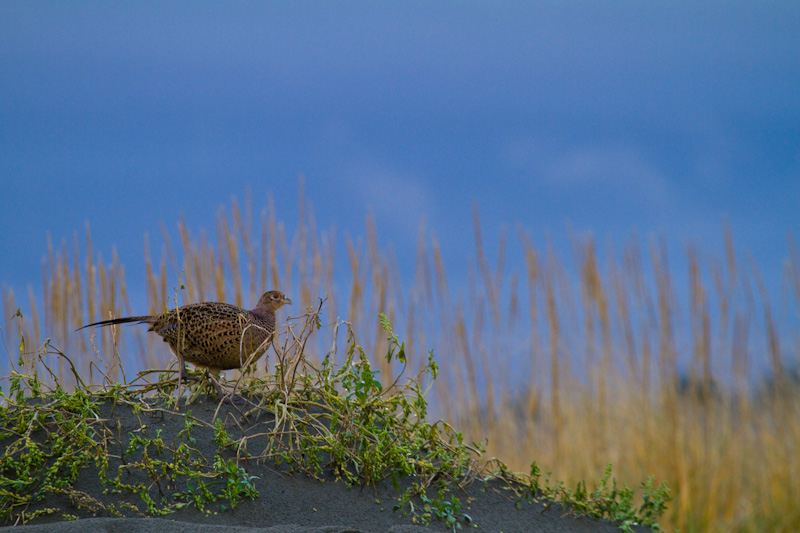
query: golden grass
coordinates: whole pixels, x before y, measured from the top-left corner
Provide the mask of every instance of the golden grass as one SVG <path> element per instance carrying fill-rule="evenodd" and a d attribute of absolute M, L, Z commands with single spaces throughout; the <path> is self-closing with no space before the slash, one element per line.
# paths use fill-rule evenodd
<path fill-rule="evenodd" d="M 80 325 L 113 316 L 159 312 L 171 305 L 206 300 L 226 301 L 249 308 L 264 290 L 279 288 L 294 299 L 293 316 L 325 297 L 331 325 L 340 316 L 351 323 L 386 384 L 395 379 L 384 359 L 388 346 L 376 316 L 385 311 L 405 343 L 412 370 L 423 365 L 431 347 L 442 370 L 432 400 L 433 409 L 478 442 L 489 436 L 487 452 L 526 472 L 532 460 L 567 483 L 598 479 L 607 463 L 613 463 L 616 478 L 634 486 L 649 475 L 667 481 L 675 498 L 662 526 L 688 531 L 800 531 L 800 384 L 782 363 L 781 354 L 792 353 L 800 361 L 797 337 L 781 338 L 772 305 L 754 264 L 740 262 L 727 226 L 724 230 L 724 259 L 713 258 L 692 247 L 686 251 L 687 274 L 674 271 L 663 244 L 655 241 L 643 249 L 635 239 L 620 253 L 598 254 L 593 238 L 575 240 L 575 263 L 564 265 L 551 246 L 539 250 L 525 231 L 518 231 L 519 271 L 506 272 L 508 238 L 501 232 L 493 266 L 487 257 L 477 208 L 474 214 L 475 256 L 465 293 L 451 290 L 439 242 L 421 228 L 413 283 L 404 287 L 394 256 L 380 247 L 374 218 L 366 217 L 366 242 L 344 239 L 349 272 L 335 271 L 341 252 L 334 229 L 320 231 L 301 191 L 299 219 L 291 235 L 277 218 L 271 199 L 258 221 L 254 221 L 250 201 L 219 212 L 213 242 L 204 233 L 193 235 L 183 220 L 179 224 L 179 251 L 163 231 L 164 251 L 156 264 L 145 236 L 147 310 L 129 308 L 124 268 L 113 251 L 110 262 L 94 254 L 88 225 L 85 234 L 86 258 L 78 257 L 79 242 L 56 249 L 50 242 L 43 274 L 44 302 L 38 305 L 31 289 L 26 307 L 9 288 L 3 291 L 6 346 L 23 346 L 21 366 L 32 365 L 30 355 L 45 338 L 71 357 L 83 376 L 98 383 L 107 378 L 121 382 L 140 370 L 164 367 L 172 362 L 166 347 L 142 328 L 107 328 L 94 332 L 74 332 Z M 800 260 L 791 238 L 786 266 L 787 295 L 796 317 L 800 306 Z M 753 361 L 767 359 L 772 381 L 750 376 Z M 322 335 L 308 353 L 327 353 L 331 342 Z M 20 353 L 9 347 L 9 365 L 13 368 Z M 684 295 L 676 287 L 684 275 L 687 281 Z"/>

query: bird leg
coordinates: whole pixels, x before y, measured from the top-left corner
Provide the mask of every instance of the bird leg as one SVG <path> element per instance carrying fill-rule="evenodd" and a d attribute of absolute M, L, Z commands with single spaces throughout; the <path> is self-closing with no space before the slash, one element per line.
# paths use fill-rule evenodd
<path fill-rule="evenodd" d="M 218 369 L 207 368 L 209 380 L 214 387 L 216 391 L 218 398 L 222 398 L 226 396 L 221 386 L 220 379 L 220 370 Z"/>
<path fill-rule="evenodd" d="M 200 380 L 199 376 L 190 375 L 187 369 L 185 359 L 180 355 L 178 356 L 179 362 L 179 375 L 180 383 L 196 382 Z M 216 369 L 205 367 L 208 372 L 209 380 L 214 388 L 218 397 L 224 397 L 225 395 L 219 381 L 220 375 L 220 369 Z"/>
<path fill-rule="evenodd" d="M 187 370 L 185 361 L 183 357 L 179 357 L 180 366 L 179 369 L 180 382 L 185 383 L 192 381 L 197 381 L 200 379 L 196 376 L 190 375 Z"/>

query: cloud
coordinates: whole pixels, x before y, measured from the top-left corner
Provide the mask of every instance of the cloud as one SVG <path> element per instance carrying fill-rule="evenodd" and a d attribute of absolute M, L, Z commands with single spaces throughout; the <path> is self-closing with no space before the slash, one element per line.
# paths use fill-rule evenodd
<path fill-rule="evenodd" d="M 429 220 L 433 214 L 434 194 L 420 176 L 379 163 L 362 161 L 352 165 L 341 179 L 345 182 L 353 197 L 364 210 L 374 213 L 380 231 L 386 230 L 390 233 L 405 240 L 410 238 L 412 243 L 416 238 L 419 225 L 423 220 Z"/>
<path fill-rule="evenodd" d="M 572 149 L 551 163 L 541 177 L 551 185 L 575 188 L 592 188 L 613 189 L 617 192 L 625 192 L 650 199 L 663 199 L 668 193 L 667 181 L 660 171 L 641 154 L 629 147 L 623 146 L 590 146 L 592 147 Z"/>
<path fill-rule="evenodd" d="M 669 179 L 653 162 L 633 146 L 624 144 L 594 144 L 574 146 L 566 146 L 532 140 L 513 142 L 507 147 L 505 161 L 514 169 L 525 174 L 551 189 L 579 193 L 595 194 L 600 193 L 637 197 L 642 200 L 663 202 L 670 197 Z"/>

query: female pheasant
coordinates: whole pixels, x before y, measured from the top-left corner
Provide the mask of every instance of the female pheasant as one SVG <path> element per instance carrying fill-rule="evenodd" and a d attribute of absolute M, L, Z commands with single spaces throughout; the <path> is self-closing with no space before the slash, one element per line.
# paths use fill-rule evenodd
<path fill-rule="evenodd" d="M 86 325 L 81 328 L 127 323 L 145 323 L 166 342 L 179 360 L 181 381 L 190 379 L 185 366 L 186 361 L 198 367 L 208 368 L 210 374 L 218 377 L 221 370 L 240 368 L 248 361 L 255 362 L 264 354 L 272 341 L 276 323 L 276 310 L 284 305 L 293 303 L 282 292 L 274 290 L 263 293 L 254 309 L 246 310 L 229 304 L 216 302 L 206 302 L 191 304 L 168 310 L 161 314 L 110 319 Z"/>

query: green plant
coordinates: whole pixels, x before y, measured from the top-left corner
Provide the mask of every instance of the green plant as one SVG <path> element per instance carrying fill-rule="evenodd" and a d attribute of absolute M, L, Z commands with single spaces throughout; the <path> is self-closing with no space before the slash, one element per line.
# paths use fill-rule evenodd
<path fill-rule="evenodd" d="M 642 503 L 637 507 L 635 497 L 635 491 L 624 484 L 619 489 L 616 479 L 612 478 L 612 465 L 608 464 L 596 487 L 588 492 L 585 481 L 579 481 L 574 489 L 567 489 L 563 481 L 551 481 L 549 472 L 543 482 L 541 468 L 533 461 L 529 475 L 525 476 L 510 473 L 503 464 L 499 470 L 502 476 L 513 478 L 526 488 L 519 491 L 518 507 L 525 500 L 546 500 L 548 504 L 561 503 L 565 505 L 569 513 L 610 521 L 620 526 L 622 531 L 632 531 L 631 527 L 640 524 L 660 531 L 658 520 L 663 514 L 672 498 L 667 484 L 663 482 L 656 488 L 652 487 L 655 480 L 651 477 L 642 483 Z"/>
<path fill-rule="evenodd" d="M 231 508 L 244 498 L 258 497 L 251 478 L 230 462 L 217 457 L 211 465 L 195 448 L 191 430 L 201 424 L 188 413 L 184 414 L 185 427 L 171 444 L 164 441 L 160 428 L 148 437 L 146 424 L 126 435 L 121 434 L 112 419 L 105 419 L 98 414 L 104 405 L 127 406 L 135 413 L 159 411 L 143 395 L 144 388 L 117 386 L 107 390 L 93 391 L 84 386 L 67 393 L 59 384 L 47 391 L 36 373 L 29 375 L 14 374 L 10 377 L 8 394 L 0 389 L 0 440 L 4 448 L 0 460 L 0 521 L 26 523 L 40 516 L 58 512 L 59 508 L 41 505 L 52 495 L 67 495 L 75 507 L 91 513 L 118 516 L 128 512 L 163 515 L 182 507 L 181 496 L 185 496 L 202 511 L 207 504 L 224 498 Z M 138 497 L 141 502 L 138 506 L 130 501 L 121 504 L 104 503 L 74 487 L 80 475 L 94 475 L 105 488 L 104 494 L 127 494 Z M 176 492 L 176 503 L 165 499 L 167 488 L 184 479 L 186 490 Z M 40 355 L 39 366 L 52 376 L 53 372 Z M 74 519 L 74 513 L 64 513 L 65 519 Z"/>

